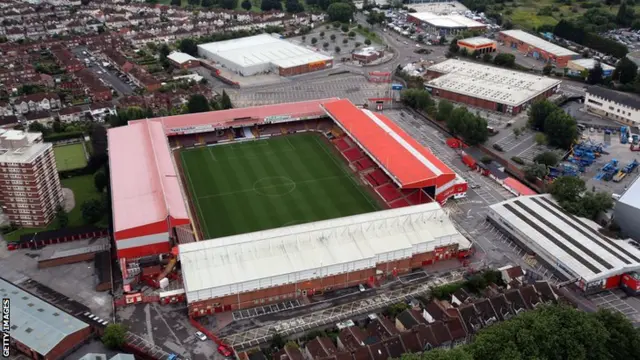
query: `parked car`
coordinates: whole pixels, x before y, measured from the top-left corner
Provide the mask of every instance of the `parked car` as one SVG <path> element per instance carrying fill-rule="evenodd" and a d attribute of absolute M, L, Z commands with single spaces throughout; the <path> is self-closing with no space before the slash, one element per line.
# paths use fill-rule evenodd
<path fill-rule="evenodd" d="M 230 357 L 232 356 L 232 352 L 225 346 L 223 345 L 219 345 L 217 348 L 218 352 L 225 357 Z"/>
<path fill-rule="evenodd" d="M 198 330 L 195 334 L 197 338 L 198 337 L 201 341 L 206 341 L 208 339 L 206 335 L 203 333 L 199 331 Z"/>

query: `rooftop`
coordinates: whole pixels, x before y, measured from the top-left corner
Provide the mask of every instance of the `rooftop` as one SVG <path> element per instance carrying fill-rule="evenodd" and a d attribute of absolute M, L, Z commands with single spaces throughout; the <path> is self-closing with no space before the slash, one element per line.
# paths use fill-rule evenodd
<path fill-rule="evenodd" d="M 3 299 L 9 299 L 11 308 L 11 326 L 10 333 L 11 337 L 42 355 L 46 355 L 63 340 L 68 336 L 89 327 L 89 325 L 26 291 L 1 278 L 0 279 L 0 294 Z"/>
<path fill-rule="evenodd" d="M 428 70 L 446 74 L 429 81 L 426 85 L 432 87 L 499 103 L 510 106 L 519 106 L 533 99 L 544 92 L 560 85 L 561 80 L 500 68 L 454 59 L 450 59 L 427 68 Z"/>
<path fill-rule="evenodd" d="M 555 56 L 576 56 L 580 54 L 549 42 L 541 38 L 521 30 L 506 30 L 500 32 L 503 34 L 544 51 Z"/>
<path fill-rule="evenodd" d="M 484 37 L 471 37 L 473 38 L 469 38 L 458 40 L 458 43 L 465 43 L 474 46 L 478 46 L 491 44 L 495 44 L 496 42 L 497 41 Z"/>
<path fill-rule="evenodd" d="M 305 47 L 296 45 L 288 41 L 267 34 L 258 35 L 229 40 L 198 45 L 199 50 L 203 50 L 214 54 L 238 65 L 246 67 L 270 63 L 281 68 L 288 68 L 315 62 L 332 60 L 333 58 L 311 50 Z"/>
<path fill-rule="evenodd" d="M 185 63 L 189 61 L 196 61 L 198 60 L 194 57 L 186 53 L 175 51 L 174 51 L 167 56 L 168 59 L 173 61 L 179 64 L 181 64 Z"/>
<path fill-rule="evenodd" d="M 448 28 L 483 28 L 487 25 L 477 21 L 470 19 L 462 15 L 456 14 L 444 15 L 440 15 L 430 12 L 419 12 L 415 13 L 410 13 L 409 15 L 419 20 L 430 24 L 435 27 Z"/>
<path fill-rule="evenodd" d="M 587 93 L 625 106 L 638 110 L 640 110 L 640 97 L 608 89 L 598 86 L 593 85 L 587 88 Z"/>
<path fill-rule="evenodd" d="M 441 186 L 455 179 L 457 175 L 429 150 L 420 144 L 384 115 L 364 109 L 359 109 L 348 100 L 344 99 L 322 105 L 328 114 L 354 139 L 362 149 L 383 168 L 400 187 L 411 188 L 431 186 Z"/>
<path fill-rule="evenodd" d="M 497 216 L 501 222 L 513 232 L 520 235 L 521 240 L 534 252 L 567 273 L 566 277 L 579 277 L 587 283 L 597 284 L 611 276 L 640 269 L 640 251 L 629 244 L 625 241 L 608 238 L 598 232 L 598 225 L 588 220 L 567 213 L 547 195 L 523 196 L 508 200 L 491 206 L 490 216 Z"/>
<path fill-rule="evenodd" d="M 10 130 L 0 129 L 0 163 L 31 163 L 39 156 L 52 147 L 52 143 L 41 143 L 42 133 L 37 133 L 25 132 L 18 130 Z"/>
<path fill-rule="evenodd" d="M 607 64 L 596 60 L 592 58 L 580 58 L 582 59 L 578 59 L 572 60 L 569 62 L 585 68 L 587 69 L 591 69 L 595 67 L 596 63 L 600 64 L 603 70 L 607 71 L 608 70 L 613 70 L 616 68 Z"/>
<path fill-rule="evenodd" d="M 185 288 L 188 302 L 196 301 L 288 283 L 293 276 L 298 282 L 320 276 L 324 277 L 341 273 L 375 267 L 382 253 L 387 261 L 412 257 L 413 250 L 423 253 L 448 244 L 458 244 L 461 249 L 467 249 L 470 245 L 467 239 L 458 232 L 444 210 L 436 203 L 420 205 L 303 224 L 179 245 Z"/>
<path fill-rule="evenodd" d="M 174 220 L 188 221 L 188 215 L 165 134 L 160 122 L 147 120 L 143 120 L 120 127 L 108 129 L 108 140 L 114 233 L 117 240 L 121 236 L 121 232 L 161 222 L 166 224 L 168 217 Z M 149 235 L 137 233 L 137 236 Z M 133 237 L 130 232 L 126 237 Z"/>

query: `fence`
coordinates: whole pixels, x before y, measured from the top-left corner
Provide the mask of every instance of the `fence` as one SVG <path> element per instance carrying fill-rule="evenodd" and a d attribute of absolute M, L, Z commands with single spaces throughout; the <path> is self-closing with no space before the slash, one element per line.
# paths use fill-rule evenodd
<path fill-rule="evenodd" d="M 75 228 L 47 231 L 30 234 L 22 235 L 19 241 L 13 242 L 7 244 L 7 249 L 11 251 L 11 250 L 31 248 L 39 248 L 48 245 L 56 244 L 79 240 L 104 237 L 110 236 L 108 230 L 106 229 L 91 227 L 81 227 L 79 228 Z"/>

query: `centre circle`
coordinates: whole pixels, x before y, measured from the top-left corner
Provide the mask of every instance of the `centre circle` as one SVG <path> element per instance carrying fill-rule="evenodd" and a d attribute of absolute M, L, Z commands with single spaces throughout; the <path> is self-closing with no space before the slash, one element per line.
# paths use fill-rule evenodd
<path fill-rule="evenodd" d="M 286 195 L 294 191 L 296 187 L 296 183 L 288 177 L 280 176 L 273 177 L 265 177 L 258 180 L 253 184 L 253 189 L 257 194 L 265 196 L 281 196 Z"/>

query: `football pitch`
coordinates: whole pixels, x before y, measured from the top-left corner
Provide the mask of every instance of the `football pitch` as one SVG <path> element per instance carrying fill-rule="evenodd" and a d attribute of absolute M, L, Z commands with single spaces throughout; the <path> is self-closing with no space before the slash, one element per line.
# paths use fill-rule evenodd
<path fill-rule="evenodd" d="M 182 151 L 181 158 L 187 184 L 205 238 L 214 238 L 358 214 L 378 210 L 379 206 L 355 179 L 352 173 L 335 155 L 334 150 L 320 135 L 308 133 L 232 144 L 198 148 Z"/>
<path fill-rule="evenodd" d="M 83 144 L 78 143 L 72 144 L 53 147 L 56 163 L 58 171 L 64 171 L 77 169 L 84 168 L 87 164 L 87 160 L 84 149 Z"/>

